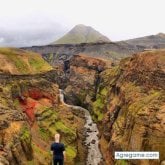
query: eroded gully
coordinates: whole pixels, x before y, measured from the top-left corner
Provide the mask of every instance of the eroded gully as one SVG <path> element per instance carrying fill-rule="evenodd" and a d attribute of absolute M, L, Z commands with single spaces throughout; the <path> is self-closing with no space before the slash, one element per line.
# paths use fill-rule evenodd
<path fill-rule="evenodd" d="M 77 110 L 84 111 L 85 115 L 86 122 L 84 126 L 85 128 L 85 145 L 86 145 L 88 149 L 88 153 L 87 157 L 86 162 L 87 165 L 99 165 L 99 164 L 102 160 L 102 155 L 100 151 L 99 144 L 99 140 L 98 136 L 99 132 L 97 126 L 92 120 L 91 116 L 88 110 L 79 106 L 75 106 L 66 104 L 64 101 L 64 95 L 63 90 L 60 90 L 60 100 L 62 104 L 66 106 Z"/>

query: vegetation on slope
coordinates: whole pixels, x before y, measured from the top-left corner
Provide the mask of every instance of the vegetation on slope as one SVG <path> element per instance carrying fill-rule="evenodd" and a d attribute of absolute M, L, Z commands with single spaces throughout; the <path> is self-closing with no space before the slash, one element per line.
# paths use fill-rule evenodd
<path fill-rule="evenodd" d="M 112 156 L 115 150 L 128 151 L 160 151 L 160 160 L 164 160 L 165 156 L 164 152 L 164 148 L 165 144 L 163 139 L 165 138 L 164 133 L 165 127 L 163 126 L 164 118 L 163 120 L 164 115 L 163 114 L 165 104 L 165 92 L 164 94 L 165 85 L 164 87 L 165 81 L 165 72 L 164 66 L 165 50 L 156 50 L 154 51 L 149 51 L 138 54 L 131 58 L 126 59 L 122 60 L 119 66 L 112 69 L 107 69 L 101 73 L 101 80 L 97 94 L 96 99 L 96 103 L 103 99 L 108 100 L 101 109 L 101 107 L 97 108 L 99 112 L 104 112 L 102 120 L 102 127 L 101 148 L 103 153 L 110 153 L 104 155 L 108 163 L 112 164 Z M 131 162 L 121 161 L 123 160 L 114 161 L 115 165 L 129 164 Z M 157 165 L 161 162 L 154 160 L 156 161 L 151 160 L 153 161 L 148 161 L 148 164 Z M 96 116 L 95 106 L 95 102 L 93 105 L 93 112 Z M 108 89 L 108 92 L 103 91 L 103 87 Z M 143 163 L 140 159 L 137 164 Z M 107 144 L 107 148 L 106 150 L 105 144 Z M 100 94 L 105 93 L 105 95 Z M 109 163 L 108 160 L 111 160 Z M 133 163 L 136 161 L 132 161 Z"/>
<path fill-rule="evenodd" d="M 59 132 L 62 137 L 62 141 L 66 147 L 66 153 L 67 157 L 66 164 L 74 165 L 77 157 L 82 159 L 79 162 L 84 159 L 84 152 L 80 156 L 80 152 L 83 152 L 82 146 L 82 141 L 79 139 L 83 137 L 78 133 L 82 130 L 84 123 L 84 119 L 73 114 L 72 110 L 62 105 L 59 101 L 59 90 L 58 85 L 46 80 L 46 79 L 29 75 L 26 80 L 25 75 L 17 77 L 8 75 L 6 79 L 2 79 L 0 84 L 0 111 L 1 115 L 0 122 L 0 144 L 1 150 L 7 154 L 12 156 L 3 158 L 0 152 L 0 164 L 6 162 L 13 162 L 13 165 L 30 164 L 28 165 L 47 164 L 51 164 L 52 156 L 50 152 L 50 146 L 54 139 L 54 133 Z M 77 143 L 80 143 L 81 150 L 77 147 Z"/>
<path fill-rule="evenodd" d="M 99 42 L 109 42 L 110 40 L 106 37 L 102 35 L 102 34 L 95 30 L 91 27 L 83 25 L 78 25 L 74 27 L 74 28 L 61 38 L 54 42 L 53 44 L 75 44 L 82 43 Z"/>
<path fill-rule="evenodd" d="M 0 48 L 0 73 L 3 72 L 1 73 L 19 74 L 19 75 L 24 74 L 33 74 L 45 72 L 50 70 L 53 68 L 45 61 L 44 61 L 40 55 L 36 53 L 25 51 L 20 49 L 12 48 Z"/>

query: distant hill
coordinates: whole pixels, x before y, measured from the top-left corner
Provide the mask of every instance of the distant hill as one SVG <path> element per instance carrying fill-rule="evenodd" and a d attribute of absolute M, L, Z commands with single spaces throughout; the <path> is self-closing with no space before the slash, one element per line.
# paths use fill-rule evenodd
<path fill-rule="evenodd" d="M 0 73 L 7 73 L 16 75 L 29 74 L 33 74 L 45 72 L 50 70 L 53 68 L 45 61 L 44 61 L 40 55 L 36 53 L 15 48 L 0 48 Z"/>
<path fill-rule="evenodd" d="M 125 42 L 132 45 L 137 46 L 143 46 L 147 48 L 165 48 L 165 35 L 164 33 L 160 33 L 156 35 L 152 35 L 138 38 L 127 40 Z"/>
<path fill-rule="evenodd" d="M 102 35 L 102 34 L 91 27 L 90 26 L 86 26 L 81 24 L 80 25 L 76 25 L 73 29 L 63 36 L 63 37 L 52 43 L 50 44 L 75 44 L 82 43 L 99 42 L 110 42 L 110 41 L 106 36 Z"/>

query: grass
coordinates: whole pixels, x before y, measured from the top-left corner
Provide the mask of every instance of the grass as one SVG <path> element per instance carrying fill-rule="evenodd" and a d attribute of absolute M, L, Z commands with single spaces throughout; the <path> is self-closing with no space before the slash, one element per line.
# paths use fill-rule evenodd
<path fill-rule="evenodd" d="M 2 65 L 0 65 L 0 70 L 4 71 L 2 70 L 4 69 L 3 67 L 4 65 L 8 67 L 7 70 L 10 74 L 12 71 L 12 74 L 33 74 L 48 71 L 52 69 L 52 67 L 45 61 L 44 61 L 40 55 L 36 53 L 30 52 L 15 48 L 0 48 L 0 56 L 5 59 L 5 62 L 2 63 Z"/>

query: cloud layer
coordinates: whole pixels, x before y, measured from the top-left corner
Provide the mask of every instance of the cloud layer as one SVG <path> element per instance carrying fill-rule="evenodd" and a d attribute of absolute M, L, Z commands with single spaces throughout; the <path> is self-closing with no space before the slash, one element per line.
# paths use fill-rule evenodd
<path fill-rule="evenodd" d="M 23 46 L 40 45 L 47 44 L 55 40 L 64 34 L 70 29 L 77 24 L 83 24 L 91 26 L 102 33 L 108 37 L 112 40 L 120 40 L 154 34 L 161 32 L 165 33 L 165 26 L 164 17 L 165 13 L 164 6 L 164 0 L 104 0 L 100 1 L 92 0 L 46 0 L 0 0 L 0 46 Z"/>

